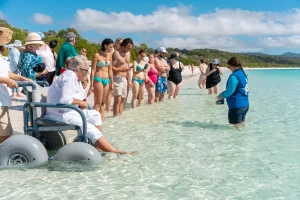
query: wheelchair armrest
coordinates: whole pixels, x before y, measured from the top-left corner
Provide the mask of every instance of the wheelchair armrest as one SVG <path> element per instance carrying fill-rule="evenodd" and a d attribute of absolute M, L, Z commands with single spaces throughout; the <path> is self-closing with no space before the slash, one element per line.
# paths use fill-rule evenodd
<path fill-rule="evenodd" d="M 25 103 L 30 105 L 28 106 L 35 107 L 58 108 L 66 108 L 74 110 L 79 113 L 82 119 L 83 125 L 82 136 L 81 140 L 85 142 L 87 141 L 87 122 L 86 117 L 82 110 L 76 106 L 69 104 L 52 104 L 48 103 L 32 102 L 29 102 Z"/>

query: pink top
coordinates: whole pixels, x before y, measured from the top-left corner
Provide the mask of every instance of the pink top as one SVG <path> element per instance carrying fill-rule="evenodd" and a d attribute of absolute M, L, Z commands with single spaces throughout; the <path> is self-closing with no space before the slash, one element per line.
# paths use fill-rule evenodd
<path fill-rule="evenodd" d="M 147 84 L 151 84 L 152 81 L 153 84 L 156 84 L 157 80 L 158 72 L 154 67 L 153 64 L 148 64 L 150 65 L 150 69 L 148 73 L 148 76 L 150 80 L 145 83 Z M 150 81 L 151 79 L 151 82 Z"/>

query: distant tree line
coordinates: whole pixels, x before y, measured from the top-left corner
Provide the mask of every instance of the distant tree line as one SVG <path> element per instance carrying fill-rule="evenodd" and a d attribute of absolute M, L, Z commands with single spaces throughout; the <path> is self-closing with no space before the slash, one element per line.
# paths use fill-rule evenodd
<path fill-rule="evenodd" d="M 207 64 L 213 59 L 218 58 L 221 66 L 225 66 L 228 59 L 234 56 L 239 57 L 243 63 L 244 67 L 300 67 L 300 58 L 279 56 L 270 55 L 257 53 L 234 53 L 222 51 L 214 49 L 195 49 L 191 50 L 174 48 L 167 48 L 168 53 L 167 57 L 172 53 L 176 52 L 180 52 L 180 60 L 183 64 L 188 65 L 194 64 L 195 66 L 199 66 L 199 60 L 204 59 Z M 65 42 L 65 34 L 70 31 L 74 32 L 77 36 L 76 40 L 75 47 L 78 52 L 84 47 L 87 51 L 87 55 L 88 59 L 92 59 L 92 56 L 100 50 L 102 44 L 88 41 L 87 39 L 82 38 L 76 29 L 72 28 L 68 28 L 66 29 L 62 29 L 57 32 L 54 30 L 50 30 L 46 32 L 43 32 L 46 38 L 46 43 L 48 43 L 52 40 L 57 40 L 58 44 L 55 50 L 57 52 L 62 44 Z M 13 36 L 12 42 L 17 39 L 17 40 L 21 40 L 24 45 L 28 31 L 29 30 L 13 27 L 8 23 L 4 20 L 0 20 L 0 26 L 8 27 L 14 31 Z M 148 44 L 143 43 L 139 46 L 134 46 L 131 52 L 131 62 L 137 58 L 139 50 L 143 49 L 147 51 L 147 53 L 154 53 L 154 49 L 148 48 Z M 112 38 L 113 40 L 116 38 Z"/>

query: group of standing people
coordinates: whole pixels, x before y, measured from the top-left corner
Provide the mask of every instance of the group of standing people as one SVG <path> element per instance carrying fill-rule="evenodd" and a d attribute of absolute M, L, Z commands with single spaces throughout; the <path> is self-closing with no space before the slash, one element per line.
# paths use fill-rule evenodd
<path fill-rule="evenodd" d="M 23 81 L 40 80 L 47 81 L 50 85 L 47 102 L 54 103 L 73 104 L 84 110 L 88 124 L 87 135 L 94 145 L 101 150 L 118 153 L 135 153 L 116 150 L 102 135 L 102 121 L 104 120 L 105 110 L 109 111 L 113 96 L 113 115 L 116 116 L 123 113 L 130 88 L 132 88 L 132 95 L 131 106 L 135 109 L 137 98 L 139 107 L 143 104 L 145 87 L 148 92 L 148 103 L 163 102 L 166 91 L 169 99 L 177 97 L 181 88 L 183 65 L 179 60 L 179 53 L 174 53 L 166 59 L 167 50 L 163 47 L 157 48 L 154 54 L 149 54 L 147 59 L 145 50 L 140 50 L 138 57 L 131 66 L 130 61 L 130 51 L 134 45 L 131 38 L 122 39 L 118 38 L 115 43 L 109 38 L 103 40 L 100 51 L 93 56 L 90 78 L 90 86 L 87 93 L 84 89 L 88 84 L 89 67 L 83 51 L 78 55 L 74 46 L 77 37 L 73 32 L 66 33 L 66 40 L 59 50 L 57 56 L 54 51 L 57 41 L 51 41 L 48 45 L 43 42 L 45 38 L 42 33 L 31 32 L 27 35 L 25 47 L 19 57 L 19 61 L 10 56 L 11 64 L 0 56 L 0 86 L 1 94 L 0 101 L 1 127 L 0 143 L 12 135 L 12 130 L 9 117 L 8 107 L 11 103 L 11 97 L 9 88 L 17 88 L 16 80 Z M 246 78 L 238 59 L 228 60 L 228 66 L 233 72 L 233 76 L 229 78 L 228 86 L 233 87 L 220 94 L 218 98 L 226 98 L 229 106 L 229 122 L 236 125 L 243 123 L 249 106 L 248 97 L 248 82 L 240 79 Z M 216 58 L 206 67 L 201 61 L 200 70 L 199 87 L 208 89 L 210 94 L 219 94 L 218 84 L 221 80 L 222 71 Z M 48 108 L 46 116 L 62 122 L 82 126 L 81 118 L 77 113 L 67 109 Z M 12 33 L 10 29 L 0 27 L 0 53 L 3 53 L 3 47 L 12 39 Z M 94 105 L 92 110 L 87 109 L 88 105 L 86 97 L 94 92 Z M 23 46 L 16 40 L 9 55 L 18 55 L 17 50 Z M 17 96 L 19 91 L 14 90 Z M 239 89 L 234 91 L 234 87 Z"/>

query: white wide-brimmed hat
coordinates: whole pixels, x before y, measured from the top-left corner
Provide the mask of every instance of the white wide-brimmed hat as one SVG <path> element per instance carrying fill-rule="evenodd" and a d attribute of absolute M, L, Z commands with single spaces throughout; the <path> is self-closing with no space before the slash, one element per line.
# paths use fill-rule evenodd
<path fill-rule="evenodd" d="M 6 45 L 7 44 L 11 41 L 13 33 L 13 31 L 8 28 L 0 27 L 0 46 Z"/>
<path fill-rule="evenodd" d="M 11 46 L 18 47 L 22 47 L 23 45 L 22 46 L 22 41 L 19 40 L 15 40 L 14 43 L 8 45 Z"/>
<path fill-rule="evenodd" d="M 34 44 L 38 44 L 42 45 L 45 44 L 42 40 L 39 34 L 34 32 L 32 32 L 28 34 L 26 40 L 25 46 L 27 45 Z"/>

